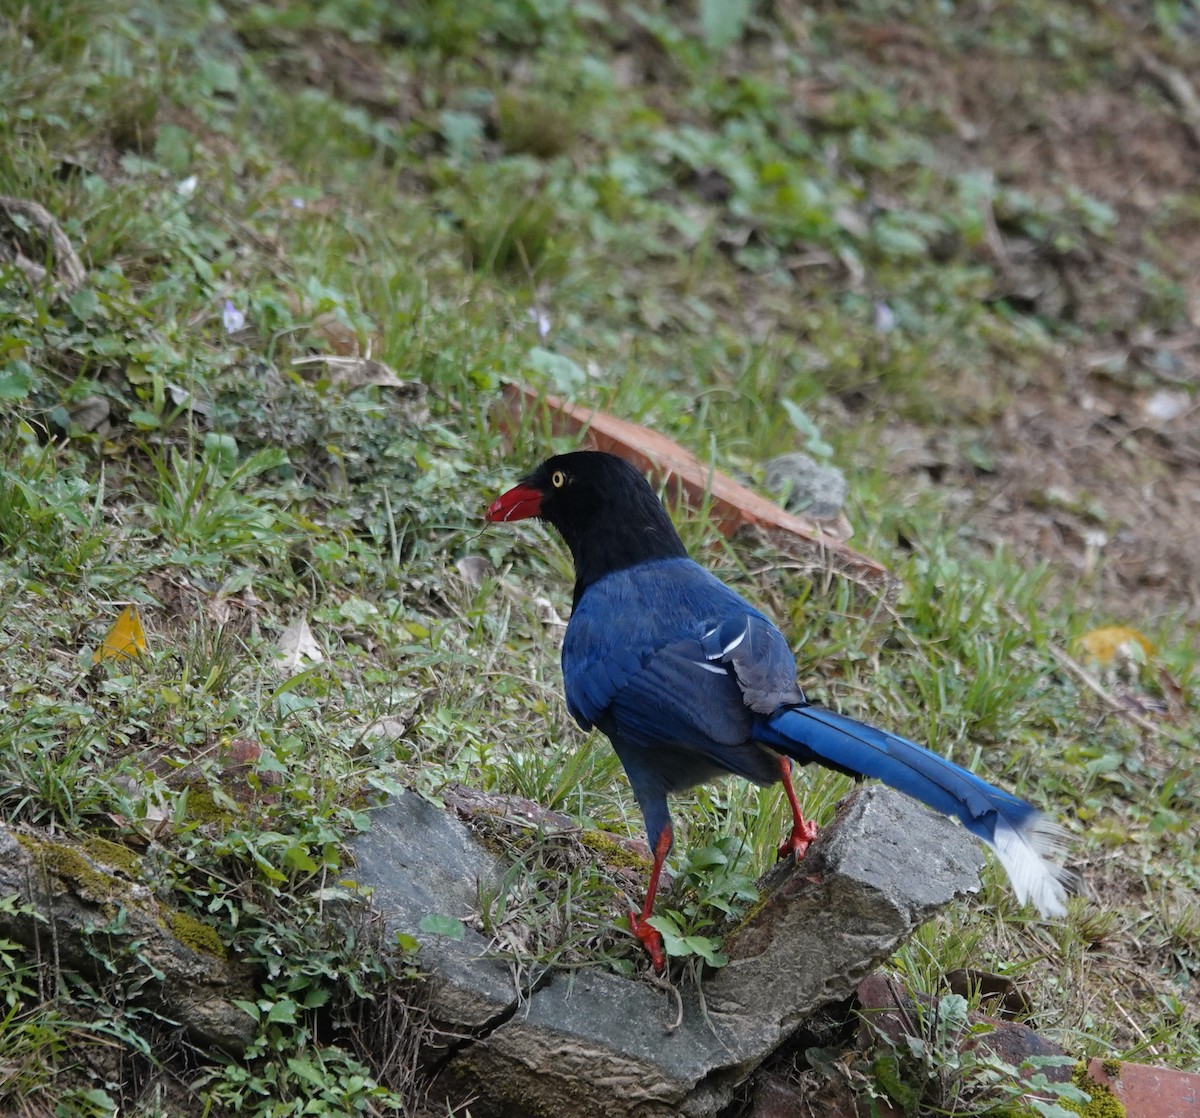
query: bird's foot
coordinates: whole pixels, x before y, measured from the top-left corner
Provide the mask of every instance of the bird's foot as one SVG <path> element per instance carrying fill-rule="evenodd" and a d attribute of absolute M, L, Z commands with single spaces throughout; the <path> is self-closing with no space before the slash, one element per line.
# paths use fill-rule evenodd
<path fill-rule="evenodd" d="M 650 956 L 653 967 L 656 972 L 662 973 L 665 969 L 665 950 L 662 935 L 635 912 L 631 910 L 629 914 L 629 923 L 631 932 L 641 943 Z"/>
<path fill-rule="evenodd" d="M 810 844 L 817 837 L 818 831 L 817 825 L 809 821 L 799 820 L 794 826 L 789 838 L 778 848 L 778 860 L 783 860 L 789 857 L 794 857 L 797 861 L 804 857 Z"/>

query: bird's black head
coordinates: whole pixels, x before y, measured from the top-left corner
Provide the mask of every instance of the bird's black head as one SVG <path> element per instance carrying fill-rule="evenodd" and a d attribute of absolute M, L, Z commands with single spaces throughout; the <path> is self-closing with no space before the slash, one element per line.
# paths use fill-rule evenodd
<path fill-rule="evenodd" d="M 539 516 L 560 531 L 572 554 L 576 570 L 575 603 L 587 587 L 607 573 L 650 560 L 686 556 L 686 551 L 666 511 L 645 478 L 629 462 L 607 453 L 580 451 L 549 458 L 488 507 L 486 519 L 494 523 Z"/>

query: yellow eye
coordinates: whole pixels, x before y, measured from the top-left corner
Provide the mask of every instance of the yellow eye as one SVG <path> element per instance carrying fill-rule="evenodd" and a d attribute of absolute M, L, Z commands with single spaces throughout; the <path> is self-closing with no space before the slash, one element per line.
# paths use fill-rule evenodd
<path fill-rule="evenodd" d="M 565 474 L 560 470 L 555 470 L 551 477 L 551 483 L 556 489 L 561 488 L 565 485 L 566 479 Z"/>

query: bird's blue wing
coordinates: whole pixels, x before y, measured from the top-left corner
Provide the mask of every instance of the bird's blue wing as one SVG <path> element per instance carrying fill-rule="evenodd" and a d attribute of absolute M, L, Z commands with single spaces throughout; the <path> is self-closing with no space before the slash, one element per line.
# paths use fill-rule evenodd
<path fill-rule="evenodd" d="M 781 706 L 805 701 L 796 683 L 794 658 L 785 638 L 772 622 L 756 611 L 748 610 L 739 614 L 731 614 L 703 634 L 700 643 L 702 653 L 710 666 L 721 666 L 732 672 L 738 683 L 743 703 L 755 713 L 770 714 Z"/>
<path fill-rule="evenodd" d="M 774 760 L 750 740 L 755 713 L 774 709 L 780 701 L 799 701 L 792 656 L 784 638 L 772 624 L 736 594 L 690 560 L 671 560 L 609 575 L 587 589 L 570 621 L 563 648 L 563 665 L 569 711 L 583 727 L 599 726 L 615 741 L 623 757 L 670 746 L 694 754 L 697 766 L 734 772 L 758 781 L 775 779 Z M 697 782 L 680 772 L 679 788 Z"/>
<path fill-rule="evenodd" d="M 736 679 L 724 666 L 711 664 L 705 659 L 698 640 L 684 639 L 659 648 L 644 658 L 641 669 L 630 674 L 621 689 L 613 695 L 608 712 L 623 738 L 650 747 L 673 744 L 707 752 L 713 746 L 736 746 L 749 740 L 754 714 L 744 705 Z"/>

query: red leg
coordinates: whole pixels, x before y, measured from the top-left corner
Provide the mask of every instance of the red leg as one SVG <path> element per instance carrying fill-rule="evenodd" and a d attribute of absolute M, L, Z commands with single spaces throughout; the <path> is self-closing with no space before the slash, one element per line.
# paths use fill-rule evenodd
<path fill-rule="evenodd" d="M 672 827 L 668 824 L 661 834 L 654 851 L 654 859 L 646 896 L 640 916 L 631 910 L 629 914 L 629 921 L 631 932 L 643 945 L 651 957 L 652 965 L 656 971 L 661 972 L 665 969 L 665 952 L 661 934 L 646 922 L 652 915 L 653 906 L 663 865 L 673 841 Z"/>
<path fill-rule="evenodd" d="M 780 860 L 794 855 L 797 860 L 804 856 L 810 843 L 816 838 L 818 828 L 814 823 L 804 820 L 791 778 L 791 762 L 785 757 L 780 757 L 779 762 L 782 782 L 793 814 L 793 826 L 790 836 L 779 849 L 778 854 Z"/>

